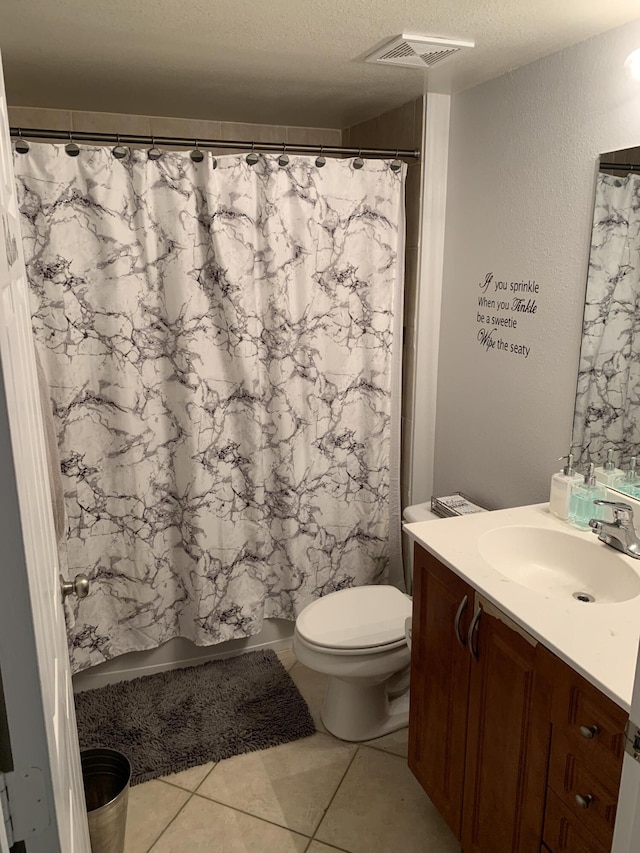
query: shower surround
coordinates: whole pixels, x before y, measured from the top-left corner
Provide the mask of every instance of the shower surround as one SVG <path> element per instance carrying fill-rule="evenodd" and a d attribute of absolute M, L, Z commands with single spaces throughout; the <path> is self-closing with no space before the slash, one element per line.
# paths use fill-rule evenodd
<path fill-rule="evenodd" d="M 106 148 L 83 147 L 73 159 L 59 145 L 36 145 L 15 160 L 36 344 L 48 379 L 58 433 L 69 531 L 66 542 L 69 571 L 85 571 L 93 583 L 88 599 L 66 605 L 74 672 L 127 652 L 153 648 L 178 635 L 204 646 L 259 633 L 265 617 L 292 618 L 314 598 L 346 586 L 400 580 L 398 486 L 404 170 L 395 173 L 387 161 L 369 161 L 358 171 L 351 160 L 330 160 L 319 169 L 309 157 L 293 157 L 284 169 L 266 155 L 253 167 L 237 155 L 194 163 L 186 153 L 166 153 L 154 162 L 141 150 L 117 161 Z"/>

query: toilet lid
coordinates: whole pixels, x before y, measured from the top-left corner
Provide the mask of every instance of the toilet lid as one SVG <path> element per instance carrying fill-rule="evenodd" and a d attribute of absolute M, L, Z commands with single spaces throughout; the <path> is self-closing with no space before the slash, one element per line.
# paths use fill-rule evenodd
<path fill-rule="evenodd" d="M 405 619 L 411 615 L 412 604 L 410 598 L 392 586 L 381 585 L 350 588 L 332 593 L 308 605 L 297 618 L 296 629 L 301 637 L 312 644 L 329 648 L 362 649 L 399 642 L 405 635 Z"/>

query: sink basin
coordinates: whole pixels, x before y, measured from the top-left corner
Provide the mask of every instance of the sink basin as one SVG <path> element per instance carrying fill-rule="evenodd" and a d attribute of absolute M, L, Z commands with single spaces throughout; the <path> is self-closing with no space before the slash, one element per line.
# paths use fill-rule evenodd
<path fill-rule="evenodd" d="M 554 598 L 599 603 L 619 603 L 640 596 L 640 576 L 620 553 L 593 538 L 589 539 L 550 529 L 524 526 L 509 526 L 491 530 L 483 534 L 478 541 L 478 549 L 482 558 L 505 577 L 539 594 Z M 637 566 L 640 572 L 640 559 Z"/>

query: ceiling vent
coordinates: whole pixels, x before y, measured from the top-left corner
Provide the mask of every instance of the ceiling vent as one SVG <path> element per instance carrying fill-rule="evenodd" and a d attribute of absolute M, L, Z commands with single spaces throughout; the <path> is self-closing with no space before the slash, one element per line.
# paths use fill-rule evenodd
<path fill-rule="evenodd" d="M 365 58 L 367 62 L 424 69 L 428 69 L 437 65 L 463 51 L 474 47 L 474 42 L 448 39 L 437 37 L 404 34 L 396 37 L 382 46 Z"/>

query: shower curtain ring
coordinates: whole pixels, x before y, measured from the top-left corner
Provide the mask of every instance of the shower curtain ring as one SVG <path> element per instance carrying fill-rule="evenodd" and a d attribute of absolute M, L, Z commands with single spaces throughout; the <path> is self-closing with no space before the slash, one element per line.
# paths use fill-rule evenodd
<path fill-rule="evenodd" d="M 120 144 L 119 134 L 116 134 L 116 144 L 113 148 L 111 153 L 114 158 L 118 159 L 122 159 L 126 157 L 128 153 L 128 149 L 124 146 Z"/>
<path fill-rule="evenodd" d="M 402 168 L 402 162 L 398 158 L 399 150 L 397 148 L 395 158 L 392 162 L 390 166 L 391 170 L 397 172 Z"/>
<path fill-rule="evenodd" d="M 360 169 L 364 166 L 364 162 L 361 156 L 361 149 L 359 149 L 358 154 L 358 156 L 354 159 L 353 164 L 353 168 L 356 169 Z"/>
<path fill-rule="evenodd" d="M 324 146 L 320 145 L 320 153 L 318 157 L 316 158 L 315 162 L 315 166 L 318 168 L 322 168 L 326 163 L 326 159 L 323 155 L 323 147 Z"/>
<path fill-rule="evenodd" d="M 283 142 L 283 149 L 282 153 L 278 158 L 278 163 L 282 168 L 289 164 L 289 156 L 285 153 L 286 149 L 286 143 Z"/>
<path fill-rule="evenodd" d="M 155 141 L 155 137 L 152 135 L 152 147 L 148 149 L 147 155 L 149 160 L 154 161 L 159 159 L 163 155 L 160 149 L 156 147 Z"/>
<path fill-rule="evenodd" d="M 204 160 L 204 156 L 203 152 L 199 149 L 198 145 L 198 141 L 196 138 L 194 141 L 194 149 L 190 153 L 190 157 L 193 162 L 201 162 Z"/>
<path fill-rule="evenodd" d="M 71 157 L 75 157 L 79 155 L 80 150 L 78 145 L 72 140 L 72 133 L 70 130 L 68 133 L 70 141 L 65 145 L 65 150 L 67 154 Z"/>
<path fill-rule="evenodd" d="M 16 152 L 22 154 L 26 154 L 30 150 L 30 146 L 28 142 L 22 138 L 22 132 L 20 128 L 18 128 L 18 137 L 15 143 L 14 147 Z"/>
<path fill-rule="evenodd" d="M 258 162 L 259 157 L 254 151 L 254 147 L 255 143 L 253 141 L 251 144 L 251 152 L 247 155 L 246 160 L 247 164 L 253 166 Z"/>

